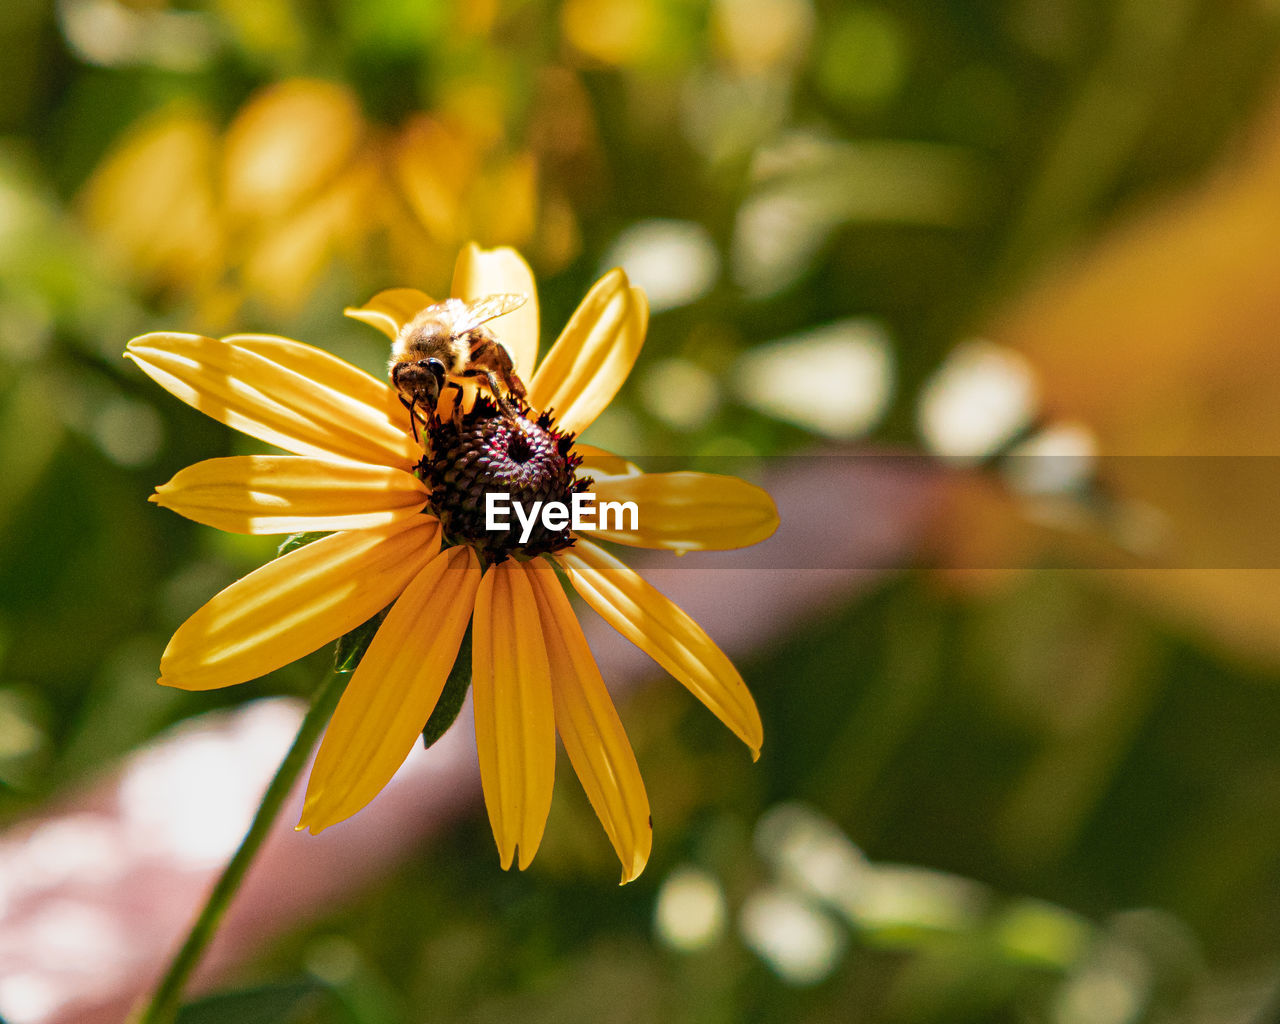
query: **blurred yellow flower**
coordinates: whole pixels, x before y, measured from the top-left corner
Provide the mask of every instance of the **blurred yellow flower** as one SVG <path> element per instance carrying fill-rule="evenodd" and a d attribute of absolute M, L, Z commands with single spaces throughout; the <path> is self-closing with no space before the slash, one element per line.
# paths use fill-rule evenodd
<path fill-rule="evenodd" d="M 600 63 L 615 66 L 625 66 L 642 63 L 657 51 L 664 28 L 664 13 L 654 0 L 568 0 L 561 9 L 561 28 L 566 39 L 578 52 Z"/>
<path fill-rule="evenodd" d="M 471 237 L 488 244 L 529 245 L 543 215 L 538 157 L 530 148 L 507 145 L 499 129 L 501 98 L 483 90 L 455 88 L 437 114 L 414 113 L 393 130 L 369 123 L 351 91 L 341 84 L 295 78 L 267 87 L 250 98 L 221 136 L 204 113 L 186 106 L 173 107 L 142 121 L 109 153 L 84 187 L 79 206 L 86 225 L 141 286 L 176 298 L 195 298 L 202 317 L 221 323 L 247 298 L 259 299 L 281 315 L 297 310 L 335 259 L 360 267 L 386 267 L 409 279 L 444 279 L 450 267 L 440 253 L 454 253 Z M 539 253 L 552 266 L 571 257 L 577 230 L 564 227 L 565 204 L 551 194 L 553 227 Z"/>
<path fill-rule="evenodd" d="M 179 284 L 193 292 L 208 293 L 217 285 L 226 256 L 226 247 L 215 196 L 215 168 L 218 143 L 215 131 L 197 111 L 183 104 L 134 126 L 111 157 L 99 167 L 81 196 L 81 210 L 87 222 L 101 237 L 112 255 L 126 264 L 136 276 L 155 287 L 169 288 Z"/>
<path fill-rule="evenodd" d="M 584 601 L 696 695 L 759 756 L 763 727 L 751 695 L 731 662 L 689 616 L 602 548 L 578 535 L 543 531 L 528 542 L 466 532 L 478 496 L 458 480 L 481 487 L 520 476 L 536 489 L 558 479 L 567 493 L 589 487 L 601 500 L 636 501 L 640 514 L 635 529 L 600 532 L 612 542 L 678 551 L 740 547 L 763 540 L 777 527 L 777 511 L 766 492 L 735 478 L 696 473 L 645 474 L 623 459 L 572 441 L 611 401 L 636 360 L 647 327 L 647 302 L 619 270 L 597 282 L 535 371 L 539 317 L 533 275 L 514 249 L 483 251 L 472 245 L 457 260 L 452 294 L 467 301 L 503 291 L 527 294 L 531 301 L 491 323 L 528 385 L 529 408 L 518 429 L 482 401 L 456 424 L 435 422 L 420 446 L 394 389 L 316 348 L 267 335 L 236 335 L 220 340 L 188 334 L 153 333 L 130 341 L 127 356 L 169 392 L 225 423 L 293 453 L 216 459 L 190 466 L 158 489 L 152 500 L 197 521 L 242 534 L 335 531 L 264 566 L 217 595 L 178 629 L 162 656 L 160 683 L 197 691 L 258 678 L 334 640 L 391 606 L 341 699 L 316 758 L 299 827 L 317 832 L 358 812 L 385 786 L 416 742 L 446 683 L 469 622 L 473 623 L 472 676 L 476 737 L 486 804 L 503 866 L 527 866 L 539 846 L 551 802 L 557 732 L 630 881 L 644 868 L 651 846 L 649 804 L 633 753 L 556 571 L 561 572 Z M 381 293 L 350 314 L 396 337 L 405 323 L 433 301 L 421 291 L 401 288 Z M 481 438 L 488 469 L 477 473 L 471 459 Z M 525 451 L 507 445 L 517 433 Z"/>

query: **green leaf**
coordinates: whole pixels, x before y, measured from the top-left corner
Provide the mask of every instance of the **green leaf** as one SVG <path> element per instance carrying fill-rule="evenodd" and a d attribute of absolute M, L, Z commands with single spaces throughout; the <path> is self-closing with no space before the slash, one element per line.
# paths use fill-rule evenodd
<path fill-rule="evenodd" d="M 277 558 L 329 535 L 325 532 L 300 532 L 288 536 L 278 547 Z"/>
<path fill-rule="evenodd" d="M 177 1015 L 176 1024 L 287 1024 L 314 1009 L 319 1001 L 328 995 L 328 989 L 321 982 L 311 979 L 300 979 L 295 981 L 212 995 L 198 1000 L 183 1007 Z"/>
<path fill-rule="evenodd" d="M 422 736 L 424 748 L 430 748 L 449 728 L 459 715 L 471 682 L 471 664 L 472 630 L 469 624 L 462 640 L 457 658 L 447 680 L 440 697 L 423 730 Z"/>
<path fill-rule="evenodd" d="M 383 620 L 386 614 L 386 610 L 380 612 L 338 639 L 335 650 L 334 665 L 335 672 L 350 673 L 355 671 Z"/>

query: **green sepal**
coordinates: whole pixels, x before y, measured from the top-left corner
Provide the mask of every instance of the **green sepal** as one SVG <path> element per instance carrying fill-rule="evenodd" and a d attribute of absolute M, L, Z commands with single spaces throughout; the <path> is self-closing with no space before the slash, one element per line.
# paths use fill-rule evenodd
<path fill-rule="evenodd" d="M 429 748 L 453 725 L 459 715 L 471 682 L 472 628 L 468 624 L 455 661 L 439 699 L 423 729 L 422 737 L 424 749 Z"/>
<path fill-rule="evenodd" d="M 369 645 L 386 615 L 385 609 L 339 638 L 336 645 L 334 659 L 334 670 L 339 673 L 350 673 L 355 671 Z"/>
<path fill-rule="evenodd" d="M 301 532 L 289 535 L 279 546 L 277 552 L 277 557 L 285 555 L 292 551 L 330 535 L 326 532 Z"/>

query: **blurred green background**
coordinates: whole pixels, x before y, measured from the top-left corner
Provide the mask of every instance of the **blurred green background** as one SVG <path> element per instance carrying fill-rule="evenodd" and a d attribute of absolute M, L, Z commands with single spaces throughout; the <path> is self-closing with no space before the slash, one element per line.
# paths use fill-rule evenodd
<path fill-rule="evenodd" d="M 1276 89 L 1280 7 L 1274 0 L 890 0 L 874 4 L 817 0 L 487 0 L 461 5 L 388 0 L 7 0 L 0 13 L 0 819 L 16 822 L 185 716 L 271 694 L 308 694 L 324 656 L 223 693 L 183 694 L 153 684 L 169 633 L 210 595 L 274 552 L 272 543 L 201 528 L 146 504 L 150 489 L 190 462 L 253 447 L 153 387 L 119 357 L 126 339 L 149 330 L 272 331 L 320 345 L 379 373 L 386 341 L 339 313 L 385 287 L 408 284 L 441 296 L 462 243 L 517 245 L 539 274 L 545 338 L 554 334 L 599 272 L 622 261 L 649 290 L 655 311 L 641 365 L 589 440 L 634 454 L 783 456 L 838 445 L 986 457 L 1015 437 L 1119 456 L 1280 454 L 1280 94 Z M 654 803 L 655 854 L 641 880 L 618 890 L 613 856 L 575 782 L 559 785 L 544 847 L 529 872 L 502 874 L 481 810 L 342 911 L 278 944 L 242 971 L 243 985 L 319 978 L 328 995 L 290 1010 L 295 1019 L 383 1024 L 416 1021 L 1240 1022 L 1271 1019 L 1280 952 L 1280 577 L 1246 557 L 1190 572 L 1019 571 L 1048 551 L 1115 543 L 1114 515 L 1045 526 L 998 477 L 945 462 L 949 487 L 920 558 L 741 665 L 766 720 L 766 755 L 755 766 L 688 696 L 662 684 L 636 693 L 622 710 Z M 1183 540 L 1244 553 L 1275 542 L 1268 517 L 1221 538 L 1220 503 L 1200 485 L 1153 495 L 1112 460 L 1107 500 L 1163 510 Z"/>

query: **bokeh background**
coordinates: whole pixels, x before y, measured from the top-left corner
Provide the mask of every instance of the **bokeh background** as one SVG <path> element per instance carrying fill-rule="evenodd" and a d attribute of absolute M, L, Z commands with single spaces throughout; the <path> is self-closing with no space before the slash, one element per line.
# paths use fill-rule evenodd
<path fill-rule="evenodd" d="M 822 508 L 826 525 L 772 549 L 767 565 L 684 558 L 674 590 L 734 651 L 766 720 L 765 756 L 755 766 L 696 702 L 644 668 L 613 676 L 653 802 L 656 843 L 646 874 L 626 888 L 577 782 L 562 770 L 546 841 L 530 871 L 502 874 L 474 787 L 409 828 L 357 817 L 327 863 L 339 882 L 301 902 L 263 884 L 245 894 L 259 916 L 200 986 L 225 993 L 188 1010 L 189 1021 L 603 1021 L 1133 1024 L 1160 1021 L 1262 1024 L 1280 1009 L 1280 568 L 1276 515 L 1280 416 L 1280 5 L 1274 0 L 482 0 L 461 4 L 382 0 L 9 0 L 0 6 L 0 833 L 0 1014 L 15 1024 L 119 1019 L 132 991 L 177 933 L 219 858 L 192 876 L 162 871 L 213 820 L 241 828 L 263 776 L 236 777 L 246 764 L 270 764 L 328 654 L 223 693 L 178 694 L 153 683 L 167 635 L 207 597 L 275 552 L 271 542 L 219 534 L 147 505 L 146 494 L 185 464 L 254 447 L 162 393 L 119 357 L 126 339 L 151 329 L 276 332 L 320 345 L 379 373 L 386 340 L 340 313 L 389 285 L 446 293 L 455 253 L 467 240 L 520 247 L 539 276 L 545 346 L 599 272 L 621 263 L 649 293 L 655 316 L 638 370 L 588 440 L 634 456 L 733 464 L 778 489 L 781 511 Z M 169 788 L 137 782 L 156 741 L 200 754 L 161 762 Z M 737 636 L 717 604 L 747 590 L 758 630 Z M 139 923 L 161 888 L 182 911 L 157 939 Z M 132 846 L 116 843 L 117 785 L 135 816 Z M 242 746 L 213 746 L 201 724 L 213 720 Z M 299 840 L 295 871 L 317 860 Z"/>

